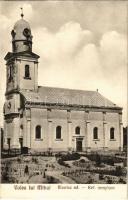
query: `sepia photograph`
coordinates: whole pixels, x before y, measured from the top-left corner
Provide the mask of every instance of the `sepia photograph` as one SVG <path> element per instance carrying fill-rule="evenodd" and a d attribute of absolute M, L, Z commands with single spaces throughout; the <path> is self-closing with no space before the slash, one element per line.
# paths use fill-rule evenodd
<path fill-rule="evenodd" d="M 61 1 L 0 1 L 0 56 L 1 60 L 0 65 L 0 124 L 1 146 L 1 185 L 12 184 L 54 184 L 59 184 L 62 188 L 61 184 L 98 184 L 127 184 L 127 32 L 128 22 L 127 13 L 127 1 Z"/>

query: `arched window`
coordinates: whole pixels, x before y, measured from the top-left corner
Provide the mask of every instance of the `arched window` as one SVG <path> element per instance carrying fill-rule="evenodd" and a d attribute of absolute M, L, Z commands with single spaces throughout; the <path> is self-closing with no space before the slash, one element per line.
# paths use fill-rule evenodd
<path fill-rule="evenodd" d="M 37 125 L 35 129 L 35 138 L 37 139 L 41 139 L 41 126 L 39 125 Z"/>
<path fill-rule="evenodd" d="M 61 139 L 61 126 L 57 126 L 56 129 L 56 139 Z"/>
<path fill-rule="evenodd" d="M 30 78 L 30 70 L 29 65 L 25 65 L 25 78 L 27 78 L 25 79 Z"/>
<path fill-rule="evenodd" d="M 80 135 L 80 127 L 76 127 L 75 130 L 75 134 Z"/>
<path fill-rule="evenodd" d="M 114 127 L 110 128 L 110 139 L 114 139 L 114 128 L 112 128 Z"/>
<path fill-rule="evenodd" d="M 94 127 L 93 132 L 93 139 L 98 139 L 98 128 L 96 127 Z"/>

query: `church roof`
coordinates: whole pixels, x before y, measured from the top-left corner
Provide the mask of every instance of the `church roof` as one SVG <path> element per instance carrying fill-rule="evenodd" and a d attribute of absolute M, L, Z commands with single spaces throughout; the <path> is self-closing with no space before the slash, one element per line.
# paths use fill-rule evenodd
<path fill-rule="evenodd" d="M 21 94 L 24 96 L 27 103 L 36 103 L 34 104 L 42 103 L 53 104 L 70 105 L 78 106 L 97 107 L 101 107 L 121 109 L 120 107 L 119 107 L 96 91 L 90 91 L 80 90 L 61 88 L 39 86 L 38 88 L 38 92 L 35 92 L 23 90 L 22 89 Z"/>

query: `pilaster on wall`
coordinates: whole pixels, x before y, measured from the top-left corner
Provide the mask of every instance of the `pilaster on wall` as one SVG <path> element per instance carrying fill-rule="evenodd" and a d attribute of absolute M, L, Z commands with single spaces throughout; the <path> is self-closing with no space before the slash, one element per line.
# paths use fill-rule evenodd
<path fill-rule="evenodd" d="M 90 145 L 91 136 L 90 133 L 91 133 L 90 128 L 90 124 L 89 115 L 89 111 L 85 111 L 85 137 L 86 135 L 85 139 L 86 137 L 85 142 L 86 143 L 85 146 L 88 152 L 91 148 Z"/>
<path fill-rule="evenodd" d="M 91 135 L 89 134 L 91 133 L 90 128 L 90 121 L 86 121 L 86 126 L 87 136 L 86 139 L 87 137 L 86 145 L 88 151 L 91 147 L 90 146 Z"/>
<path fill-rule="evenodd" d="M 122 117 L 122 113 L 119 113 L 119 150 L 122 151 L 123 151 L 123 128 Z"/>
<path fill-rule="evenodd" d="M 72 150 L 72 126 L 71 115 L 71 111 L 69 110 L 67 110 L 67 124 L 68 128 L 67 126 L 68 130 L 68 147 L 69 151 Z"/>
<path fill-rule="evenodd" d="M 38 62 L 34 62 L 34 88 L 36 92 L 38 88 Z"/>
<path fill-rule="evenodd" d="M 107 150 L 108 146 L 107 148 L 107 125 L 106 116 L 106 112 L 103 112 L 103 149 L 106 150 Z"/>
<path fill-rule="evenodd" d="M 52 147 L 52 121 L 50 120 L 48 120 L 48 149 L 50 150 Z"/>
<path fill-rule="evenodd" d="M 27 131 L 26 138 L 26 144 L 28 148 L 31 148 L 31 137 L 30 139 L 31 135 L 31 120 L 29 119 L 27 119 L 27 129 L 26 133 Z"/>
<path fill-rule="evenodd" d="M 20 120 L 19 122 L 19 117 L 15 118 L 13 120 L 13 128 L 14 126 L 13 131 L 13 137 L 10 139 L 12 140 L 11 143 L 11 148 L 20 148 L 19 137 L 19 131 L 20 125 L 19 127 L 20 122 L 19 124 Z"/>
<path fill-rule="evenodd" d="M 7 136 L 6 123 L 5 125 L 6 122 L 4 120 L 4 149 L 8 149 L 8 144 L 7 137 L 9 136 Z"/>
<path fill-rule="evenodd" d="M 30 109 L 26 109 L 26 130 L 24 134 L 25 134 L 24 140 L 26 140 L 22 142 L 24 142 L 24 146 L 29 147 L 27 148 L 31 148 L 31 113 Z"/>
<path fill-rule="evenodd" d="M 52 112 L 50 108 L 49 110 L 48 108 L 47 113 L 48 127 L 48 149 L 51 150 L 52 146 L 52 125 L 51 112 Z"/>
<path fill-rule="evenodd" d="M 7 138 L 8 137 L 4 136 L 4 149 L 7 150 L 8 149 L 8 145 Z"/>

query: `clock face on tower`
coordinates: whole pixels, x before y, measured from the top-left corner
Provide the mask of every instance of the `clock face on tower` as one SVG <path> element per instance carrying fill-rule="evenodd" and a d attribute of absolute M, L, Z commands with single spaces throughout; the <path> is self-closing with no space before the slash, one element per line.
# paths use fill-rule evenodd
<path fill-rule="evenodd" d="M 23 32 L 23 35 L 26 37 L 30 37 L 31 33 L 29 29 L 27 28 L 25 28 Z"/>

